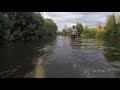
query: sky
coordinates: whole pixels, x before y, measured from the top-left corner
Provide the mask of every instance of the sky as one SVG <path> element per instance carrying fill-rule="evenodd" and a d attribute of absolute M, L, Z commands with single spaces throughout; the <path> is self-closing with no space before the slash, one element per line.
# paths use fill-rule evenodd
<path fill-rule="evenodd" d="M 83 23 L 81 24 L 86 25 L 90 27 L 95 27 L 99 22 L 101 25 L 105 25 L 106 21 L 106 18 L 108 15 L 115 14 L 115 15 L 120 14 L 120 12 L 43 12 L 44 18 L 49 18 L 51 19 L 57 24 L 59 32 L 60 30 L 61 32 L 64 27 L 65 29 L 65 25 L 66 23 L 67 27 L 69 27 L 76 24 L 78 22 Z"/>

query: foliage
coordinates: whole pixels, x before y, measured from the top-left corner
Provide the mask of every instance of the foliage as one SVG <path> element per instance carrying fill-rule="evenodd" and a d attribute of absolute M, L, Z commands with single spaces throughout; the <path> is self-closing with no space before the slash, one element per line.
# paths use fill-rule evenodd
<path fill-rule="evenodd" d="M 90 38 L 95 38 L 96 32 L 95 28 L 85 28 L 85 29 L 81 34 L 81 36 L 87 38 L 85 37 Z"/>
<path fill-rule="evenodd" d="M 83 25 L 81 23 L 77 22 L 76 27 L 78 32 L 78 36 L 80 36 L 80 35 L 84 29 Z"/>
<path fill-rule="evenodd" d="M 49 19 L 45 19 L 44 27 L 45 29 L 45 35 L 48 36 L 55 36 L 57 31 L 57 26 L 54 22 L 53 20 Z"/>
<path fill-rule="evenodd" d="M 56 23 L 53 20 L 49 19 L 44 19 L 41 15 L 40 13 L 30 12 L 0 12 L 0 42 L 10 41 L 17 40 L 30 40 L 39 39 L 43 38 L 47 36 L 51 36 L 51 37 L 56 35 L 57 27 Z"/>
<path fill-rule="evenodd" d="M 90 38 L 102 38 L 107 40 L 116 39 L 120 39 L 120 15 L 115 16 L 114 14 L 107 16 L 106 23 L 106 25 L 104 26 L 99 25 L 94 29 L 96 30 L 92 30 L 92 28 L 85 27 L 85 29 L 82 33 L 82 36 Z"/>

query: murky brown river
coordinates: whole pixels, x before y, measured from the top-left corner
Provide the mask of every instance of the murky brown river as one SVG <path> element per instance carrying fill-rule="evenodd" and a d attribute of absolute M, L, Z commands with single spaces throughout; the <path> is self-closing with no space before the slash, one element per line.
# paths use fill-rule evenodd
<path fill-rule="evenodd" d="M 120 78 L 120 42 L 115 41 L 107 42 L 101 40 L 89 39 L 78 38 L 74 43 L 70 41 L 69 37 L 59 36 L 55 39 L 44 41 L 40 41 L 26 42 L 20 41 L 8 46 L 1 46 L 0 49 L 0 78 Z"/>

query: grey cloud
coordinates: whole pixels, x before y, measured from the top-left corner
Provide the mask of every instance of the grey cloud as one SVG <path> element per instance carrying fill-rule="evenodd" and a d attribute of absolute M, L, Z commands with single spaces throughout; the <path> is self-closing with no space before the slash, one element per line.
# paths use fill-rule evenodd
<path fill-rule="evenodd" d="M 75 23 L 80 22 L 90 27 L 92 27 L 96 26 L 98 22 L 101 22 L 103 26 L 105 23 L 106 16 L 107 16 L 114 13 L 115 14 L 120 14 L 120 12 L 46 12 L 46 13 L 50 18 L 54 20 L 57 25 L 59 30 L 62 30 L 64 28 L 65 24 L 68 26 L 72 25 L 73 24 L 77 24 Z"/>

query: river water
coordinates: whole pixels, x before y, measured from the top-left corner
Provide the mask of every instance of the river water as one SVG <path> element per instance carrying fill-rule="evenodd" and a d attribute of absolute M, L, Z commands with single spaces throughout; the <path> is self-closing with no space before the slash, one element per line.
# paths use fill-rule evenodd
<path fill-rule="evenodd" d="M 116 41 L 111 41 L 107 42 L 102 40 L 88 39 L 81 38 L 77 38 L 77 40 L 73 42 L 68 38 L 70 37 L 61 36 L 57 36 L 57 38 L 50 40 L 52 39 L 45 41 L 34 41 L 30 42 L 20 41 L 8 46 L 1 46 L 0 49 L 0 78 L 120 78 L 120 42 Z"/>

